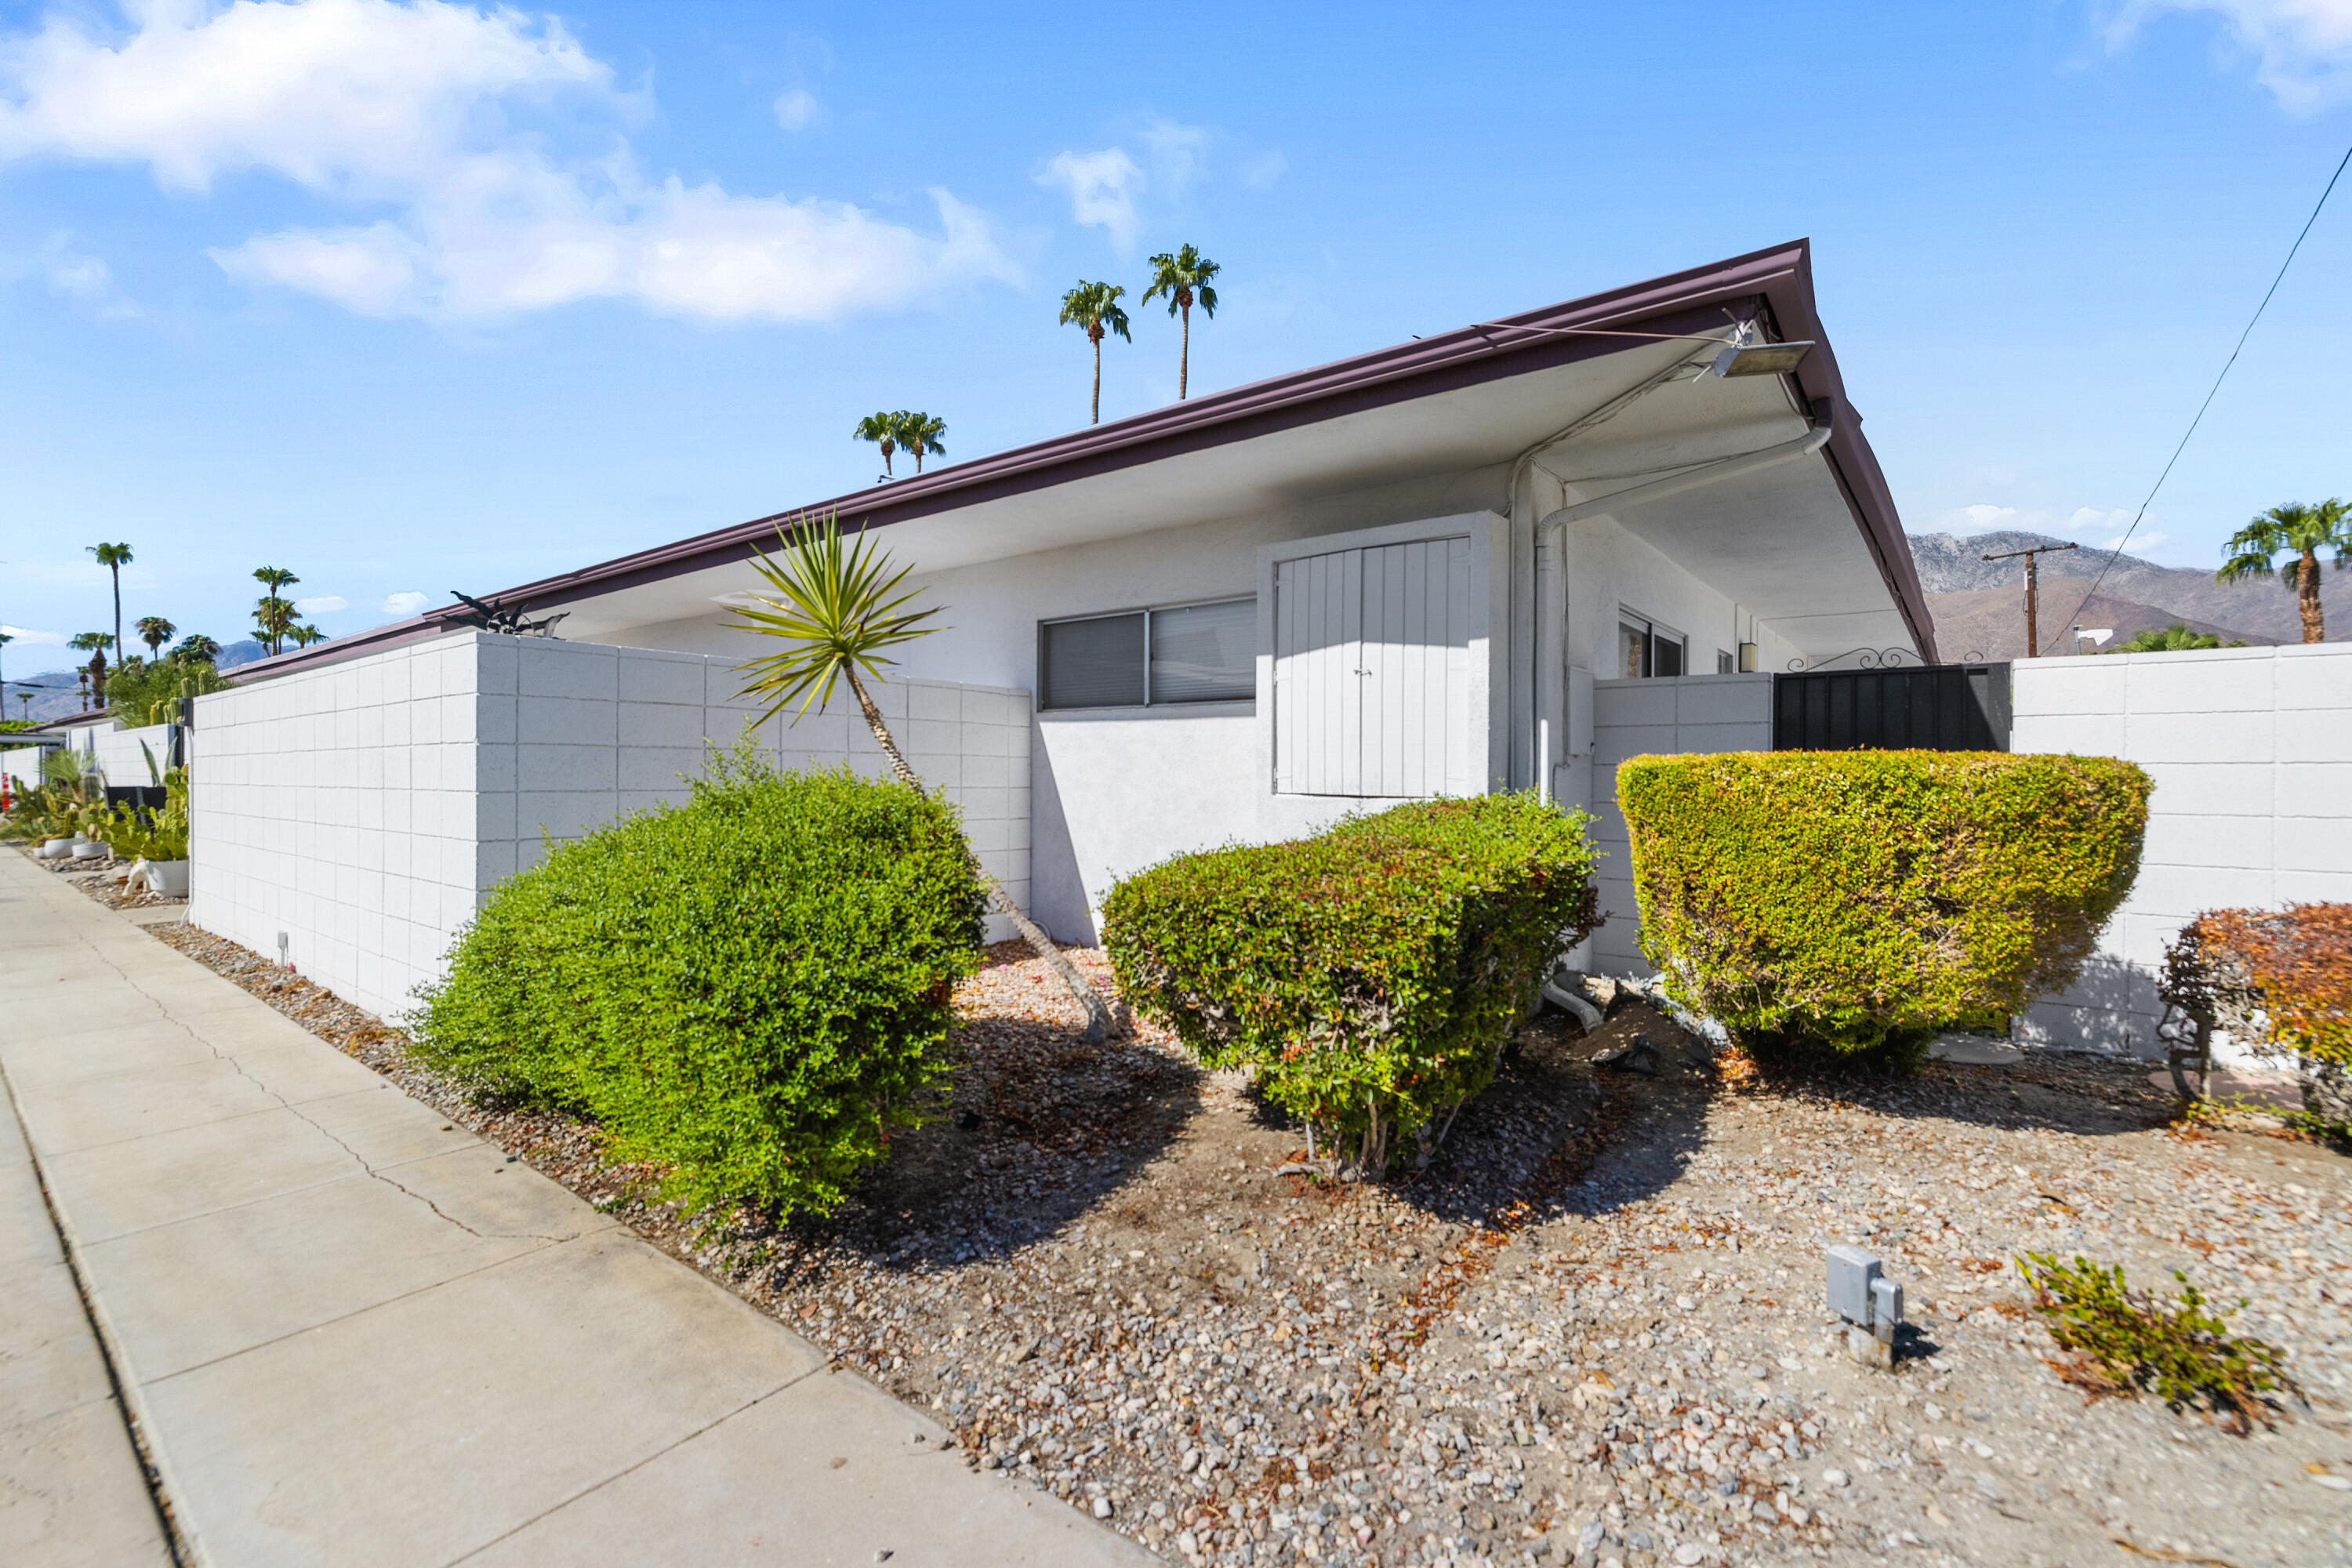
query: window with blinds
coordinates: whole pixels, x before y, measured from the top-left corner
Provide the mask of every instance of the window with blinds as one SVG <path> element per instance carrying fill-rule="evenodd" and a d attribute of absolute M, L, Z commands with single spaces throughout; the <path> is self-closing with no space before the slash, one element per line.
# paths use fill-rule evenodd
<path fill-rule="evenodd" d="M 1047 709 L 1130 707 L 1253 700 L 1255 694 L 1255 651 L 1257 605 L 1255 597 L 1041 623 L 1041 707 Z"/>

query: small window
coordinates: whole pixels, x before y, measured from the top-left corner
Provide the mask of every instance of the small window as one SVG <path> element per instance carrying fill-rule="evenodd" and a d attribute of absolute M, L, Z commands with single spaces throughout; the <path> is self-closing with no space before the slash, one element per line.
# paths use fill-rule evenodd
<path fill-rule="evenodd" d="M 1678 677 L 1685 672 L 1685 642 L 1679 634 L 1642 617 L 1621 612 L 1619 673 L 1624 678 Z"/>
<path fill-rule="evenodd" d="M 1737 664 L 1735 655 L 1729 651 L 1718 649 L 1717 657 L 1717 674 L 1729 674 L 1737 672 Z"/>
<path fill-rule="evenodd" d="M 1244 700 L 1255 698 L 1255 599 L 1252 598 L 1214 604 L 1176 607 L 1150 613 L 1150 662 L 1148 700 L 1153 704 Z"/>
<path fill-rule="evenodd" d="M 1141 612 L 1087 619 L 1050 623 L 1044 626 L 1042 707 L 1077 708 L 1141 705 L 1146 700 L 1145 641 L 1146 617 Z"/>
<path fill-rule="evenodd" d="M 1102 708 L 1252 700 L 1255 694 L 1255 598 L 1248 598 L 1041 624 L 1041 706 L 1047 709 Z"/>

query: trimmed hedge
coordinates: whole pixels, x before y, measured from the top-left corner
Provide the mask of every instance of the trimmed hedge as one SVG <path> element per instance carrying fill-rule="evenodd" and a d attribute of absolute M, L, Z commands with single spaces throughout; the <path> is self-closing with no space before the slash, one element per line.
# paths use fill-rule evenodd
<path fill-rule="evenodd" d="M 2352 1127 L 2352 903 L 2294 904 L 2280 911 L 2226 910 L 2200 914 L 2168 948 L 2160 994 L 2168 1005 L 2189 1014 L 2205 1041 L 2219 1028 L 2256 1053 L 2294 1065 L 2302 1079 L 2306 1112 L 2334 1130 Z"/>
<path fill-rule="evenodd" d="M 1422 803 L 1348 819 L 1316 838 L 1181 856 L 1118 883 L 1104 904 L 1106 942 L 1120 991 L 1139 1011 L 1169 1026 L 1209 1068 L 1255 1067 L 1265 1093 L 1329 1139 L 1353 1138 L 1359 1172 L 1377 1175 L 1407 1136 L 1419 1137 L 1492 1081 L 1502 1049 L 1560 955 L 1592 927 L 1591 858 L 1581 813 L 1563 814 L 1527 794 Z"/>
<path fill-rule="evenodd" d="M 886 1153 L 890 1127 L 917 1124 L 929 1089 L 944 1076 L 952 985 L 979 966 L 984 891 L 953 807 L 908 788 L 837 771 L 780 774 L 742 752 L 718 756 L 686 804 L 631 816 L 550 852 L 538 867 L 502 882 L 455 946 L 447 981 L 425 990 L 413 1030 L 422 1058 L 479 1095 L 555 1106 L 602 1122 L 618 1156 L 666 1165 L 664 1194 L 694 1214 L 747 1201 L 784 1213 L 833 1208 L 861 1172 Z"/>
<path fill-rule="evenodd" d="M 1916 1043 L 1960 1019 L 2020 1011 L 2031 998 L 2070 985 L 2137 874 L 2150 782 L 2134 763 L 2098 757 L 1892 751 L 1641 756 L 1620 764 L 1616 788 L 1629 833 L 1643 949 L 1676 1002 L 1718 1020 L 1746 1045 L 1817 1042 L 1844 1052 Z"/>

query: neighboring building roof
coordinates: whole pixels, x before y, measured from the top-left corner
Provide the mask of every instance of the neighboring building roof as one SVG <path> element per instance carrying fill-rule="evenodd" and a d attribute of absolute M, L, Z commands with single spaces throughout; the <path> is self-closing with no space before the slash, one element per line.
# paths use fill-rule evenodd
<path fill-rule="evenodd" d="M 1831 399 L 1843 412 L 1824 453 L 1882 577 L 1924 658 L 1935 658 L 1934 628 L 1891 495 L 1846 397 L 1835 358 L 1815 311 L 1808 241 L 1801 241 L 1199 397 L 877 487 L 824 500 L 483 596 L 503 611 L 521 613 L 748 559 L 794 517 L 837 511 L 847 528 L 884 527 L 1201 449 L 1622 350 L 1628 334 L 1720 331 L 1726 306 L 1759 305 L 1774 337 L 1817 343 L 1793 374 L 1806 399 Z M 232 679 L 265 678 L 426 637 L 466 624 L 471 612 L 452 604 L 399 622 L 239 667 Z"/>

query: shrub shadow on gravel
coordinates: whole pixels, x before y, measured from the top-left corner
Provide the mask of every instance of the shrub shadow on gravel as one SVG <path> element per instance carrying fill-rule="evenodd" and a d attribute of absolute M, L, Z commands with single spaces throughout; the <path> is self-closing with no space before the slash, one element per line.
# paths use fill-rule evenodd
<path fill-rule="evenodd" d="M 839 1210 L 827 1217 L 796 1219 L 783 1228 L 800 1252 L 837 1247 L 895 1270 L 917 1271 L 1001 1258 L 1053 1234 L 1108 1202 L 1161 1154 L 1200 1109 L 1202 1073 L 1148 1039 L 1133 1037 L 1089 1047 L 1062 1023 L 1001 1016 L 978 1017 L 959 1028 L 952 1038 L 960 1055 L 951 1100 L 936 1121 L 894 1138 L 890 1156 Z"/>
<path fill-rule="evenodd" d="M 1928 1119 L 2005 1131 L 2047 1131 L 2079 1136 L 2113 1137 L 2164 1125 L 2172 1118 L 2173 1097 L 2148 1083 L 2149 1063 L 2088 1053 L 2033 1052 L 2008 1068 L 1932 1062 L 1911 1077 L 1892 1079 L 1835 1071 L 1759 1067 L 1739 1055 L 1726 1054 L 1725 1069 L 1745 1094 L 1778 1097 L 1816 1108 L 1859 1105 L 1881 1115 L 1906 1119 Z"/>

